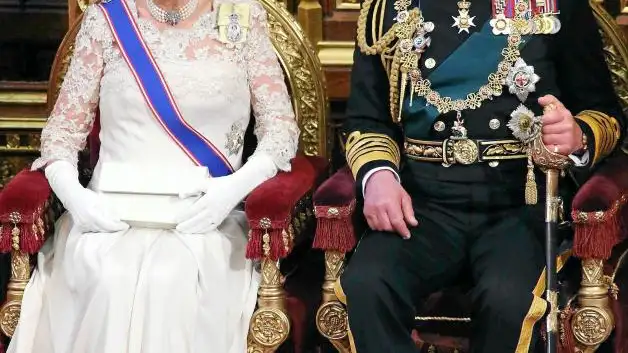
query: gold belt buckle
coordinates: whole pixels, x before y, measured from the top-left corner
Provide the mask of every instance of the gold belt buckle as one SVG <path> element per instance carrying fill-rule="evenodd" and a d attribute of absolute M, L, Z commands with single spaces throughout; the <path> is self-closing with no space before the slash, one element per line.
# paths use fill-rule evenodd
<path fill-rule="evenodd" d="M 454 160 L 459 164 L 468 165 L 473 163 L 479 160 L 479 149 L 477 144 L 472 140 L 464 138 L 466 139 L 453 139 L 448 142 L 452 144 L 453 156 Z"/>

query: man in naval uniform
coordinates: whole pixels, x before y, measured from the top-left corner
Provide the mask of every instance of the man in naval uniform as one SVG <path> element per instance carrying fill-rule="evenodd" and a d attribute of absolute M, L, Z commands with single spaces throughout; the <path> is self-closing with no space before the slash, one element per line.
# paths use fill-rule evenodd
<path fill-rule="evenodd" d="M 597 24 L 587 0 L 462 0 L 364 0 L 358 26 L 357 41 L 345 127 L 347 160 L 363 200 L 363 212 L 370 229 L 363 235 L 335 290 L 347 306 L 352 349 L 360 353 L 417 353 L 411 335 L 416 309 L 427 295 L 455 283 L 462 275 L 473 280 L 472 351 L 488 353 L 527 352 L 536 344 L 539 330 L 534 327 L 549 307 L 542 295 L 544 290 L 543 203 L 544 174 L 534 167 L 527 152 L 530 141 L 540 134 L 547 149 L 569 157 L 574 162 L 570 172 L 588 174 L 616 147 L 625 123 L 605 62 Z M 562 178 L 563 193 L 573 195 L 573 178 Z"/>

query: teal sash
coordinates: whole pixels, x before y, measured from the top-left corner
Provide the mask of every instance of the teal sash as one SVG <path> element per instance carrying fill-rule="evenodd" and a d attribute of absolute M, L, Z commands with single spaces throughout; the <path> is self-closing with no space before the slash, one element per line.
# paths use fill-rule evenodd
<path fill-rule="evenodd" d="M 469 93 L 478 91 L 480 87 L 488 82 L 488 76 L 496 70 L 499 63 L 503 58 L 502 51 L 507 43 L 507 35 L 494 35 L 488 20 L 479 32 L 474 33 L 442 62 L 428 77 L 431 83 L 432 89 L 440 93 L 440 95 L 450 97 L 454 100 L 466 98 Z M 414 96 L 411 105 L 410 87 L 408 87 L 402 109 L 402 119 L 405 123 L 407 133 L 414 138 L 427 138 L 433 123 L 440 114 L 434 106 L 427 106 L 425 98 Z M 520 51 L 527 41 L 523 40 L 520 46 Z"/>

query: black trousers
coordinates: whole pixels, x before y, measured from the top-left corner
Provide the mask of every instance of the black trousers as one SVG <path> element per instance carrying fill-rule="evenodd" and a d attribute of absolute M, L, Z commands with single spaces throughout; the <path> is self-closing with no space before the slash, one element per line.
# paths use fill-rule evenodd
<path fill-rule="evenodd" d="M 459 181 L 443 180 L 437 176 L 414 173 L 402 176 L 403 184 L 412 197 L 419 226 L 412 230 L 412 237 L 406 241 L 396 234 L 369 231 L 361 239 L 336 289 L 347 306 L 351 334 L 355 350 L 360 353 L 418 353 L 411 337 L 416 309 L 427 295 L 453 284 L 464 274 L 468 273 L 474 285 L 471 294 L 474 309 L 472 317 L 472 352 L 493 353 L 529 352 L 539 337 L 539 330 L 533 327 L 547 311 L 547 304 L 541 297 L 544 292 L 543 204 L 542 191 L 538 206 L 526 206 L 524 202 L 524 174 L 519 172 L 514 180 Z"/>

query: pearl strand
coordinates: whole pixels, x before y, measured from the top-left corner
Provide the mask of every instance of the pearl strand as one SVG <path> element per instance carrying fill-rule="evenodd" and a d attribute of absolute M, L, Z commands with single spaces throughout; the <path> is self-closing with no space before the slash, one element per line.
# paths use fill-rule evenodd
<path fill-rule="evenodd" d="M 155 4 L 154 0 L 147 0 L 147 7 L 152 17 L 153 17 L 158 21 L 162 23 L 166 23 L 172 26 L 176 25 L 180 22 L 190 17 L 195 10 L 198 4 L 198 0 L 191 0 L 186 3 L 183 7 L 171 11 L 167 11 L 161 8 Z"/>

